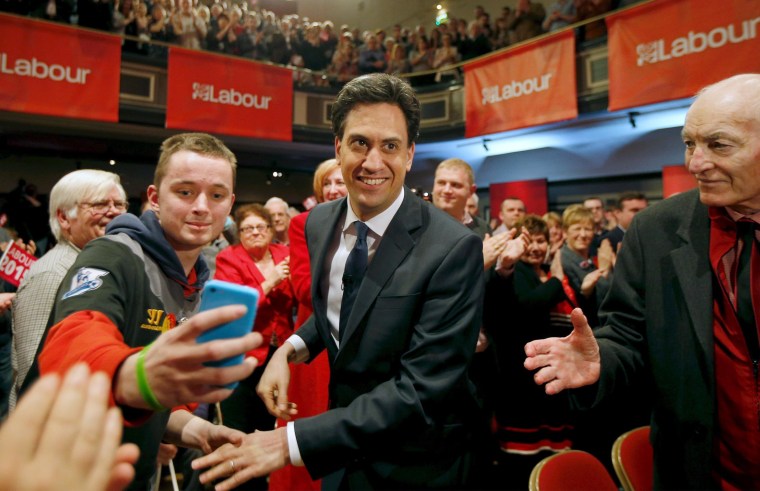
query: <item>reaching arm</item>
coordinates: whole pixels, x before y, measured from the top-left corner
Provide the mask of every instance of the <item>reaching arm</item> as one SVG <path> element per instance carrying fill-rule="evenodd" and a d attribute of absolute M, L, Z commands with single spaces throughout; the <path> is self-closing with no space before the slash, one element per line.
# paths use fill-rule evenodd
<path fill-rule="evenodd" d="M 530 342 L 525 346 L 526 359 L 524 363 L 525 368 L 532 371 L 537 370 L 533 377 L 537 385 L 545 385 L 545 392 L 550 395 L 556 394 L 566 389 L 577 388 L 593 384 L 599 380 L 601 368 L 599 346 L 587 321 L 581 310 L 576 308 L 571 314 L 571 318 L 573 325 L 573 332 L 568 336 L 561 338 L 549 338 Z"/>

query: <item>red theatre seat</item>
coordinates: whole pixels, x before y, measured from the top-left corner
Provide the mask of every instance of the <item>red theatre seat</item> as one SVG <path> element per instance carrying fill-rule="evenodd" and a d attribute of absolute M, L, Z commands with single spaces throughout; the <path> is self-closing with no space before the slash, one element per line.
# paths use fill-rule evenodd
<path fill-rule="evenodd" d="M 612 461 L 617 475 L 625 491 L 645 491 L 653 489 L 653 450 L 649 440 L 650 430 L 649 425 L 628 431 L 618 437 L 613 446 L 612 453 Z"/>
<path fill-rule="evenodd" d="M 602 463 L 595 457 L 589 453 L 577 450 L 568 450 L 545 458 L 536 465 L 531 473 L 529 485 L 529 491 L 618 491 L 618 487 Z"/>

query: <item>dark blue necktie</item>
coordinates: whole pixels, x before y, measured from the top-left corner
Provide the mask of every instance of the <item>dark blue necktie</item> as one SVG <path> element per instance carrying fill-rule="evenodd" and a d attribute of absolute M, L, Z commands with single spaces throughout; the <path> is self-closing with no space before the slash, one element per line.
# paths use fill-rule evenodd
<path fill-rule="evenodd" d="M 367 238 L 368 228 L 366 224 L 357 220 L 354 224 L 357 235 L 356 242 L 347 259 L 342 280 L 343 288 L 343 293 L 340 312 L 339 333 L 339 340 L 342 336 L 352 309 L 358 290 L 360 286 L 366 270 L 368 261 L 368 248 L 366 238 Z"/>

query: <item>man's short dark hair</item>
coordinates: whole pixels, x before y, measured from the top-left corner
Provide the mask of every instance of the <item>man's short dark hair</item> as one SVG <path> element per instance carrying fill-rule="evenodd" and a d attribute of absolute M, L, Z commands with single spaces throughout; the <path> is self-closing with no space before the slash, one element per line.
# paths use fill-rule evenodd
<path fill-rule="evenodd" d="M 647 200 L 646 196 L 643 193 L 635 191 L 628 191 L 620 194 L 617 203 L 618 209 L 623 210 L 623 204 L 625 201 L 636 200 Z"/>
<path fill-rule="evenodd" d="M 412 88 L 406 81 L 391 75 L 379 73 L 374 73 L 355 78 L 346 84 L 339 93 L 331 111 L 332 126 L 335 136 L 342 140 L 345 127 L 345 123 L 348 113 L 358 104 L 376 104 L 385 103 L 399 106 L 406 119 L 409 146 L 415 142 L 419 136 L 420 114 L 420 104 Z"/>

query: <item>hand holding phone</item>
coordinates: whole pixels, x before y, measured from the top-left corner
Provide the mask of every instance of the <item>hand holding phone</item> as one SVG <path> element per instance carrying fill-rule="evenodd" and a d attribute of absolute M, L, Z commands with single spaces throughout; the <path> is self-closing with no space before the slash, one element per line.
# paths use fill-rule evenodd
<path fill-rule="evenodd" d="M 253 330 L 259 296 L 259 292 L 254 288 L 218 280 L 211 280 L 206 283 L 202 293 L 200 311 L 204 311 L 228 305 L 243 304 L 248 309 L 245 315 L 233 321 L 223 324 L 203 333 L 197 337 L 197 342 L 201 343 L 219 339 L 225 339 L 241 337 Z M 245 355 L 241 355 L 207 363 L 208 366 L 220 367 L 229 366 L 242 363 Z M 238 383 L 234 383 L 228 388 L 234 388 Z"/>

